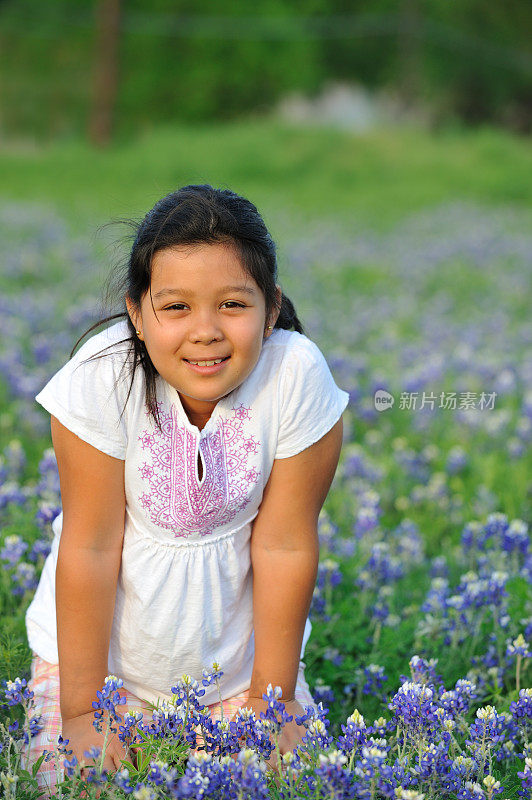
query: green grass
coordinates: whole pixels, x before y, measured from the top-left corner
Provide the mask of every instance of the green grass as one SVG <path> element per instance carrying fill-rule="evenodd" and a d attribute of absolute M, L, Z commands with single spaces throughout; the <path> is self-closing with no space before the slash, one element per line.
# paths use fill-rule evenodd
<path fill-rule="evenodd" d="M 0 146 L 0 197 L 5 200 L 40 201 L 51 204 L 76 226 L 87 222 L 99 224 L 117 216 L 142 214 L 164 193 L 190 182 L 209 182 L 216 186 L 227 186 L 253 199 L 270 224 L 291 225 L 322 217 L 347 224 L 389 225 L 410 211 L 461 198 L 489 204 L 522 204 L 528 206 L 532 203 L 532 151 L 527 140 L 490 128 L 471 131 L 451 129 L 432 134 L 409 129 L 383 130 L 361 135 L 327 128 L 307 128 L 292 126 L 268 119 L 253 119 L 239 122 L 159 128 L 128 143 L 117 143 L 106 150 L 95 150 L 82 141 L 69 140 L 42 147 L 12 143 Z"/>

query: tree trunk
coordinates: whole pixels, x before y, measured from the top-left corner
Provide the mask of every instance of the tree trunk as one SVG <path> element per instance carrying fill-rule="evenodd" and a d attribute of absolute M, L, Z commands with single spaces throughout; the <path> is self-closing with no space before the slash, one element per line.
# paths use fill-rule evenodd
<path fill-rule="evenodd" d="M 93 100 L 89 124 L 89 137 L 92 143 L 100 147 L 106 146 L 110 141 L 112 137 L 118 86 L 119 45 L 120 39 L 121 5 L 120 0 L 97 0 L 96 19 L 96 41 L 94 71 L 94 87 Z"/>

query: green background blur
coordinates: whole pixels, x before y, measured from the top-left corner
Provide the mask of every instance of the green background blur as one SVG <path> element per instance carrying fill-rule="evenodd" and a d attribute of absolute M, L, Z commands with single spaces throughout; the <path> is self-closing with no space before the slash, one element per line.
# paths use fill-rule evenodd
<path fill-rule="evenodd" d="M 470 124 L 492 122 L 520 132 L 530 131 L 532 120 L 532 6 L 528 0 L 397 0 L 299 0 L 255 0 L 211 0 L 207 3 L 182 0 L 5 0 L 0 3 L 0 135 L 51 138 L 86 134 L 94 108 L 102 60 L 108 59 L 108 81 L 117 83 L 113 104 L 113 134 L 127 137 L 165 122 L 200 122 L 229 119 L 268 112 L 284 94 L 296 90 L 313 94 L 328 80 L 356 82 L 375 89 L 385 89 L 409 104 L 422 104 L 434 125 L 460 120 Z"/>
<path fill-rule="evenodd" d="M 350 226 L 354 214 L 360 224 L 387 225 L 410 211 L 459 198 L 497 204 L 530 203 L 530 135 L 532 120 L 532 4 L 526 0 L 461 0 L 398 0 L 300 0 L 225 1 L 157 0 L 0 0 L 0 197 L 7 201 L 43 201 L 85 231 L 114 216 L 143 214 L 164 193 L 190 181 L 229 186 L 253 199 L 282 240 L 286 230 L 304 229 L 310 219 L 327 216 Z M 280 103 L 295 92 L 312 102 L 337 83 L 364 91 L 372 110 L 386 102 L 393 112 L 361 126 L 339 110 L 334 120 L 315 109 L 306 120 L 292 121 L 278 113 Z"/>

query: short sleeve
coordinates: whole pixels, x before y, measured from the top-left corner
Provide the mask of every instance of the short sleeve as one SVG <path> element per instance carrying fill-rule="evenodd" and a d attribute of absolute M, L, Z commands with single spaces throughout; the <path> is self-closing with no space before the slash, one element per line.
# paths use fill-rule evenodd
<path fill-rule="evenodd" d="M 280 412 L 279 431 L 275 458 L 280 459 L 295 455 L 321 439 L 339 419 L 346 407 L 349 399 L 348 393 L 340 389 L 336 384 L 325 359 L 318 347 L 304 335 L 299 334 L 285 355 L 280 384 Z"/>
<path fill-rule="evenodd" d="M 126 355 L 122 344 L 122 356 L 108 348 L 110 342 L 99 335 L 88 341 L 50 380 L 36 397 L 36 401 L 73 433 L 102 452 L 119 459 L 125 459 L 127 440 L 126 412 L 121 416 L 127 394 L 127 386 L 124 380 L 127 375 L 127 369 L 121 370 Z M 94 340 L 99 340 L 99 346 L 95 347 Z"/>

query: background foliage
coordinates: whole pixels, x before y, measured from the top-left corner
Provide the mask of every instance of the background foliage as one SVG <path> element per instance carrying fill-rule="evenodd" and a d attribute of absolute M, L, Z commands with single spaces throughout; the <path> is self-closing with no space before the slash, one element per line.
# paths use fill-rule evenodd
<path fill-rule="evenodd" d="M 258 0 L 253 4 L 240 0 L 211 0 L 208 4 L 182 0 L 131 0 L 123 4 L 119 51 L 119 81 L 116 111 L 117 130 L 121 136 L 162 122 L 220 120 L 267 111 L 289 91 L 315 93 L 328 81 L 341 80 L 390 91 L 405 103 L 426 106 L 434 123 L 460 118 L 470 123 L 494 121 L 519 131 L 530 131 L 532 100 L 532 57 L 530 50 L 532 7 L 528 0 L 490 1 L 391 0 Z M 21 134 L 49 138 L 85 133 L 92 103 L 95 63 L 95 3 L 90 0 L 4 0 L 0 4 L 0 134 L 11 137 Z"/>

